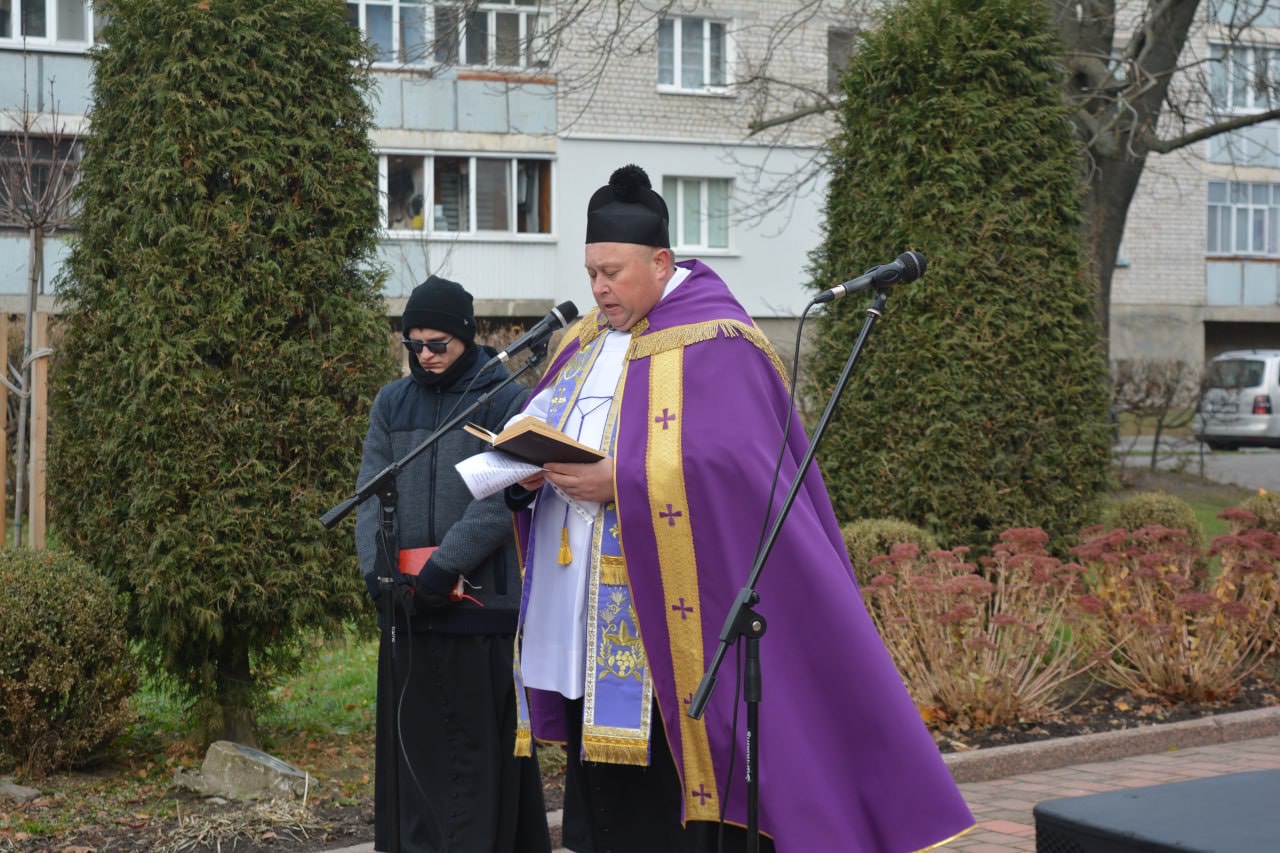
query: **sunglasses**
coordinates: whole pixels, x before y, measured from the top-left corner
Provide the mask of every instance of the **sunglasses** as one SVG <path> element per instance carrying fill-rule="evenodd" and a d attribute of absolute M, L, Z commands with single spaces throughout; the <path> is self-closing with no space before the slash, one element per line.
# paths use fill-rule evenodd
<path fill-rule="evenodd" d="M 446 353 L 448 345 L 455 338 L 451 337 L 450 338 L 441 340 L 419 341 L 406 338 L 401 339 L 402 344 L 415 355 L 420 355 L 424 347 L 429 352 L 433 354 L 441 355 Z"/>

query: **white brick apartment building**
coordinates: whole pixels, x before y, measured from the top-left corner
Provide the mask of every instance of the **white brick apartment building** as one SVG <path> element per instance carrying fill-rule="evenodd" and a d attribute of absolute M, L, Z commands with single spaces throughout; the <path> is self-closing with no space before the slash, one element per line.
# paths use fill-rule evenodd
<path fill-rule="evenodd" d="M 705 257 L 725 276 L 749 310 L 763 318 L 793 318 L 809 300 L 804 285 L 807 254 L 820 240 L 821 187 L 771 197 L 772 181 L 760 175 L 788 176 L 812 161 L 821 136 L 811 133 L 797 145 L 752 141 L 746 131 L 750 105 L 737 86 L 769 46 L 782 47 L 779 71 L 820 92 L 827 84 L 828 21 L 817 18 L 798 24 L 779 45 L 777 19 L 803 5 L 795 2 L 704 3 L 696 12 L 665 16 L 635 8 L 629 32 L 601 53 L 599 42 L 612 37 L 612 29 L 586 13 L 560 38 L 553 4 L 514 0 L 464 4 L 421 0 L 357 0 L 345 3 L 350 17 L 377 49 L 374 144 L 379 154 L 384 226 L 381 254 L 391 272 L 386 288 L 389 315 L 397 317 L 410 290 L 431 272 L 460 280 L 474 292 L 481 316 L 530 318 L 569 298 L 584 309 L 592 302 L 582 266 L 586 200 L 617 167 L 633 161 L 643 166 L 671 204 L 676 255 Z M 0 110 L 0 132 L 11 131 L 26 88 L 32 110 L 48 109 L 50 79 L 60 119 L 72 130 L 84 128 L 92 73 L 87 53 L 100 26 L 88 0 L 0 0 Z M 0 300 L 16 305 L 26 286 L 29 244 L 23 231 L 0 227 Z M 46 292 L 65 250 L 56 238 L 46 246 Z"/>
<path fill-rule="evenodd" d="M 799 0 L 728 0 L 670 5 L 663 14 L 632 4 L 503 0 L 464 4 L 439 0 L 357 0 L 346 3 L 349 15 L 378 49 L 374 144 L 379 153 L 389 316 L 398 316 L 408 291 L 431 272 L 460 280 L 476 294 L 482 316 L 529 318 L 566 299 L 591 303 L 581 259 L 585 201 L 616 167 L 632 161 L 644 166 L 671 206 L 676 255 L 704 257 L 724 275 L 746 306 L 788 348 L 790 325 L 810 296 L 803 286 L 808 252 L 820 241 L 821 179 L 795 190 L 795 179 L 813 159 L 826 127 L 816 122 L 779 136 L 747 134 L 750 119 L 788 113 L 827 89 L 831 50 L 847 49 L 847 21 Z M 1112 353 L 1117 358 L 1179 358 L 1193 363 L 1230 346 L 1280 343 L 1280 125 L 1274 122 L 1150 161 L 1131 212 L 1113 286 Z M 98 28 L 89 0 L 0 0 L 0 132 L 11 132 L 26 89 L 32 110 L 49 110 L 49 80 L 61 119 L 73 132 L 84 128 L 92 75 L 87 52 Z M 1214 104 L 1226 112 L 1261 109 L 1258 91 L 1232 83 L 1233 68 L 1280 62 L 1273 48 L 1219 46 L 1208 29 L 1190 50 L 1218 60 Z M 23 231 L 0 224 L 0 306 L 18 306 L 27 278 L 29 244 Z M 46 244 L 46 281 L 51 281 L 65 249 L 57 238 Z M 794 86 L 754 84 L 766 53 L 769 75 Z M 588 8 L 560 35 L 566 3 Z M 1280 11 L 1261 20 L 1280 36 Z M 867 265 L 890 259 L 901 247 L 885 247 L 884 257 L 866 259 Z M 619 37 L 613 12 L 628 9 Z"/>
<path fill-rule="evenodd" d="M 1180 359 L 1194 365 L 1226 349 L 1280 346 L 1280 122 L 1270 121 L 1204 141 L 1167 155 L 1151 155 L 1131 209 L 1113 282 L 1111 313 L 1112 358 Z M 1247 7 L 1245 3 L 1200 4 L 1202 19 L 1184 53 L 1183 65 L 1203 72 L 1203 81 L 1184 80 L 1182 91 L 1206 99 L 1216 121 L 1259 112 L 1277 105 L 1277 96 L 1258 86 L 1259 80 L 1275 86 L 1280 53 L 1275 46 L 1280 35 L 1280 2 L 1257 0 Z M 1223 25 L 1236 12 L 1258 13 L 1251 28 L 1234 39 Z"/>

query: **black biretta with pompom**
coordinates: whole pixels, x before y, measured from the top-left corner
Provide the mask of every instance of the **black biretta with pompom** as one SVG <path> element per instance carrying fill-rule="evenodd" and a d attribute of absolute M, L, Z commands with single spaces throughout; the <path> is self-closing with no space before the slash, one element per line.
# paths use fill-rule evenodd
<path fill-rule="evenodd" d="M 593 194 L 588 204 L 586 244 L 608 242 L 629 243 L 670 249 L 668 209 L 662 197 L 653 190 L 649 177 L 640 166 L 630 164 L 614 171 L 608 183 Z"/>

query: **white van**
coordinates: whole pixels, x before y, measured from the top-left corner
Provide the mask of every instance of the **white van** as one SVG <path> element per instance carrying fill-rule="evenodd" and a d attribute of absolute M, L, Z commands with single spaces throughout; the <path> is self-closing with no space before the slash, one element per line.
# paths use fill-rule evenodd
<path fill-rule="evenodd" d="M 1245 445 L 1280 447 L 1280 350 L 1258 349 L 1225 352 L 1213 358 L 1208 365 L 1205 384 L 1193 427 L 1196 438 L 1214 449 L 1233 450 Z"/>

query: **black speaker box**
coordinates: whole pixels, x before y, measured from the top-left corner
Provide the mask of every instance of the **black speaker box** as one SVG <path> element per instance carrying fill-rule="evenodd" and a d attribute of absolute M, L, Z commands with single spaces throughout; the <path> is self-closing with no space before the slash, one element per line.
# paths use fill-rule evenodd
<path fill-rule="evenodd" d="M 1037 853 L 1161 853 L 1168 851 L 1203 853 L 1277 853 L 1280 849 L 1280 771 L 1255 771 L 1042 802 L 1033 808 Z"/>

